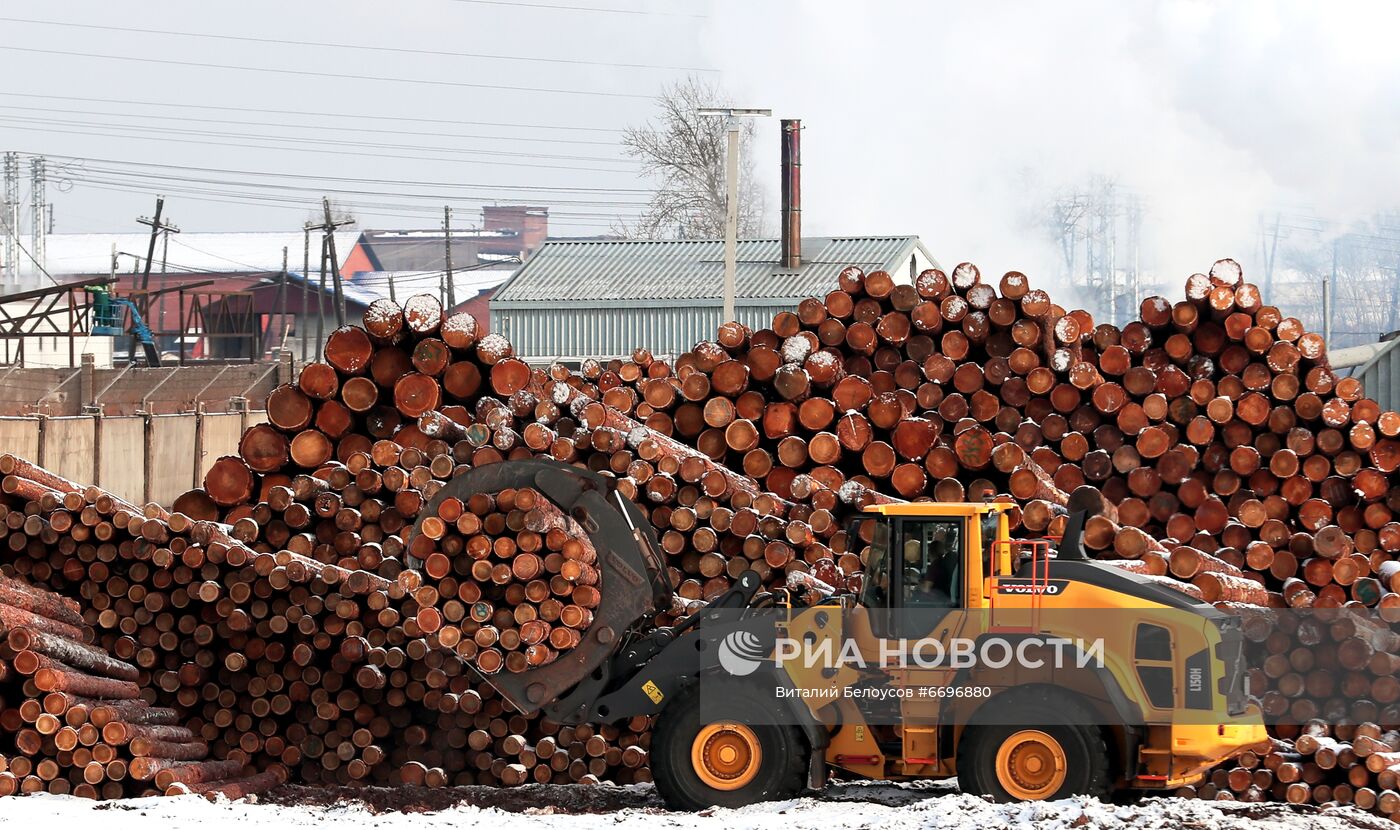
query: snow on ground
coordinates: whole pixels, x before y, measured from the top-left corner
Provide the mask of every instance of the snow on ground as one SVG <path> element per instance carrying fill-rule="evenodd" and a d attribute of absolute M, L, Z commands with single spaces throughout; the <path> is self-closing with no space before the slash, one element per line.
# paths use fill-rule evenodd
<path fill-rule="evenodd" d="M 1263 830 L 1276 828 L 1330 830 L 1385 830 L 1394 826 L 1387 820 L 1349 808 L 1322 810 L 1278 804 L 1242 804 L 1172 799 L 1150 799 L 1135 805 L 1112 805 L 1082 798 L 1035 804 L 999 805 L 936 788 L 876 784 L 836 786 L 820 797 L 752 805 L 738 810 L 712 809 L 695 814 L 669 812 L 659 807 L 649 787 L 613 788 L 596 803 L 636 804 L 607 812 L 562 812 L 546 787 L 507 810 L 464 803 L 431 812 L 384 812 L 359 799 L 312 805 L 238 802 L 210 803 L 198 797 L 137 799 L 103 804 L 66 797 L 42 795 L 0 800 L 0 827 L 33 830 L 96 828 L 103 830 L 224 830 L 231 828 L 258 830 L 328 830 L 343 828 L 386 830 L 613 830 L 624 824 L 680 830 L 833 830 L 952 828 L 1045 828 L 1049 830 L 1126 830 L 1133 828 L 1208 830 Z"/>

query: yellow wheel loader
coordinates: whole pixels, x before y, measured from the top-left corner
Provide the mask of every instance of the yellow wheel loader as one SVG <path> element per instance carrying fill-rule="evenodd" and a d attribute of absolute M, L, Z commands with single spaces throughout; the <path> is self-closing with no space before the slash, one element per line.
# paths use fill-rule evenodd
<path fill-rule="evenodd" d="M 544 667 L 486 678 L 516 708 L 564 723 L 609 723 L 641 715 L 656 716 L 650 756 L 656 787 L 672 808 L 733 807 L 822 788 L 830 774 L 894 781 L 957 777 L 962 790 L 1008 801 L 1172 788 L 1199 781 L 1210 768 L 1268 741 L 1259 708 L 1249 700 L 1238 620 L 1153 580 L 1086 557 L 1078 537 L 1084 516 L 1071 516 L 1063 539 L 1013 540 L 1004 504 L 906 502 L 869 508 L 855 517 L 848 531 L 870 542 L 860 594 L 833 595 L 805 605 L 797 600 L 811 589 L 762 592 L 759 574 L 750 570 L 701 610 L 674 626 L 653 626 L 654 614 L 670 607 L 670 587 L 653 528 L 607 478 L 551 461 L 515 461 L 478 468 L 450 482 L 434 499 L 534 486 L 582 524 L 599 553 L 603 600 L 580 645 Z"/>

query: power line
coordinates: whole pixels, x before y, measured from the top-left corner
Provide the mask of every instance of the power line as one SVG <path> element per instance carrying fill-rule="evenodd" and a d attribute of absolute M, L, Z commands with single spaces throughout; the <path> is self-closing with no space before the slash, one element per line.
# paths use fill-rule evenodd
<path fill-rule="evenodd" d="M 168 281 L 183 274 L 197 274 L 224 275 L 229 274 L 228 270 L 220 270 L 207 268 L 166 260 L 165 265 L 176 270 L 152 274 L 152 280 Z M 204 252 L 198 252 L 247 268 L 247 272 L 239 272 L 249 277 L 269 276 L 280 273 L 280 271 L 272 271 Z M 117 257 L 127 256 L 134 260 L 139 264 L 145 261 L 144 254 L 125 251 L 115 251 Z M 139 276 L 139 274 L 118 271 L 118 277 Z"/>
<path fill-rule="evenodd" d="M 632 160 L 622 158 L 524 152 L 505 150 L 473 149 L 441 146 L 415 145 L 330 139 L 323 136 L 307 137 L 219 131 L 204 129 L 189 130 L 172 127 L 138 124 L 116 124 L 109 122 L 85 120 L 74 120 L 18 115 L 0 115 L 0 123 L 51 125 L 113 129 L 161 134 L 206 136 L 299 144 L 329 145 L 412 151 L 443 152 L 476 155 L 622 164 L 635 164 Z"/>
<path fill-rule="evenodd" d="M 580 12 L 607 13 L 649 16 L 655 15 L 704 19 L 708 19 L 707 15 L 679 12 L 670 12 L 639 9 L 625 9 L 522 2 L 515 0 L 454 0 L 455 2 L 534 9 L 561 10 Z"/>
<path fill-rule="evenodd" d="M 361 133 L 420 136 L 499 141 L 543 143 L 560 143 L 614 147 L 618 146 L 616 141 L 550 138 L 518 136 L 498 136 L 404 130 L 379 129 L 356 126 L 355 131 Z M 172 116 L 124 112 L 7 105 L 5 109 L 32 112 L 44 112 L 74 115 L 92 115 L 134 119 L 160 118 L 166 119 Z M 183 122 L 276 127 L 309 130 L 325 130 L 324 125 L 292 123 L 284 121 L 245 121 L 241 120 L 179 116 L 178 121 Z"/>
<path fill-rule="evenodd" d="M 314 206 L 309 201 L 282 202 L 259 199 L 253 196 L 246 196 L 241 198 L 222 195 L 195 195 L 181 193 L 182 198 L 188 201 L 204 202 L 274 210 L 296 211 L 304 214 Z M 400 211 L 411 209 L 411 206 L 396 206 L 394 210 L 387 210 L 364 208 L 363 213 L 377 217 L 419 220 L 425 218 L 420 214 L 405 213 Z M 86 183 L 87 187 L 107 191 L 148 196 L 152 191 L 147 188 Z M 602 222 L 581 222 L 551 221 L 551 227 L 565 227 L 597 229 Z M 362 209 L 361 205 L 345 203 L 347 207 Z M 433 210 L 429 208 L 421 208 L 425 211 Z M 624 218 L 620 215 L 612 218 Z"/>
<path fill-rule="evenodd" d="M 262 171 L 254 171 L 149 162 L 143 162 L 57 154 L 47 154 L 49 158 L 67 159 L 78 162 L 93 162 L 101 164 L 113 164 L 143 168 L 172 169 L 208 173 L 243 175 L 263 178 L 298 179 L 366 184 L 398 184 L 416 186 L 436 186 L 448 188 L 474 188 L 547 193 L 566 192 L 650 194 L 652 190 L 642 189 L 555 187 L 526 185 L 497 185 L 474 183 L 429 182 L 412 180 L 327 176 L 297 173 L 281 173 Z"/>
<path fill-rule="evenodd" d="M 206 68 L 348 80 L 402 83 L 515 92 L 526 92 L 638 99 L 650 99 L 655 96 L 645 94 L 537 87 L 529 87 L 431 79 L 419 79 L 338 73 L 244 65 L 235 65 L 133 56 L 116 55 L 4 45 L 0 45 L 0 50 L 39 54 L 200 68 Z"/>
<path fill-rule="evenodd" d="M 254 182 L 187 176 L 176 176 L 153 172 L 136 172 L 106 167 L 85 165 L 77 172 L 66 170 L 67 178 L 80 181 L 90 180 L 91 175 L 117 176 L 145 181 L 150 180 L 233 187 L 254 188 L 283 191 L 356 196 L 372 196 L 406 198 L 419 200 L 490 203 L 499 203 L 502 198 L 498 195 L 444 194 L 438 193 L 410 193 L 395 191 L 339 188 L 329 188 L 319 185 L 297 185 L 272 182 Z M 593 200 L 561 199 L 549 197 L 549 205 L 577 205 L 591 207 L 623 206 L 628 207 L 645 207 L 646 202 L 601 199 Z"/>
<path fill-rule="evenodd" d="M 439 209 L 443 201 L 458 203 L 499 204 L 504 200 L 497 196 L 476 196 L 469 194 L 449 194 L 340 189 L 320 186 L 281 184 L 274 182 L 245 182 L 234 180 L 188 177 L 142 172 L 133 172 L 96 167 L 63 170 L 63 181 L 90 182 L 129 186 L 185 188 L 193 192 L 226 192 L 230 190 L 270 190 L 274 193 L 257 194 L 257 198 L 294 200 L 299 193 L 314 195 L 317 199 L 325 195 L 407 200 L 411 202 L 430 201 L 434 203 L 433 211 Z M 586 215 L 590 208 L 641 208 L 646 203 L 620 200 L 559 200 L 544 198 L 537 201 L 578 206 L 560 211 L 555 215 Z"/>
<path fill-rule="evenodd" d="M 609 62 L 482 53 L 444 51 L 424 49 L 281 39 L 179 31 L 22 18 L 0 17 L 0 22 L 147 34 L 305 47 L 351 49 L 358 52 L 371 51 L 418 55 L 549 63 L 633 69 L 648 69 L 713 73 L 719 70 L 698 67 Z"/>
<path fill-rule="evenodd" d="M 172 137 L 163 137 L 159 140 L 165 142 L 213 146 L 350 156 L 360 158 L 379 158 L 509 167 L 524 167 L 534 169 L 552 169 L 614 174 L 631 172 L 623 169 L 610 169 L 518 162 L 494 161 L 352 151 L 341 151 L 311 147 L 281 146 L 221 141 L 214 141 Z M 152 138 L 133 135 L 113 135 L 109 133 L 84 130 L 8 124 L 5 129 L 34 132 L 95 136 L 111 139 L 144 141 L 149 142 Z"/>
<path fill-rule="evenodd" d="M 397 122 L 412 122 L 467 126 L 485 126 L 558 131 L 580 131 L 617 133 L 623 131 L 615 128 L 589 127 L 573 125 L 541 124 L 528 124 L 509 122 L 469 121 L 360 113 L 340 113 L 294 110 L 236 107 L 214 105 L 132 100 L 37 94 L 2 91 L 0 97 L 38 98 L 48 101 L 58 100 L 94 103 L 148 106 L 169 108 L 258 113 L 265 114 L 353 119 L 357 121 L 366 120 L 385 120 Z"/>
<path fill-rule="evenodd" d="M 284 196 L 245 192 L 208 187 L 171 185 L 162 183 L 159 189 L 169 193 L 197 195 L 211 195 L 235 197 L 249 201 L 298 205 L 306 204 L 312 196 Z M 410 203 L 394 203 L 355 201 L 338 199 L 337 203 L 347 207 L 368 210 L 386 209 L 391 210 L 412 210 L 434 213 L 441 207 L 436 204 L 430 206 Z M 89 177 L 75 177 L 75 181 L 90 185 L 105 185 L 115 188 L 125 188 L 135 192 L 148 193 L 156 188 L 145 183 Z M 634 213 L 621 211 L 599 212 L 577 211 L 556 211 L 551 216 L 567 218 L 617 218 L 622 216 L 635 217 Z M 476 200 L 464 200 L 479 206 L 489 203 Z M 333 192 L 323 191 L 315 199 Z M 410 195 L 403 198 L 415 198 Z"/>

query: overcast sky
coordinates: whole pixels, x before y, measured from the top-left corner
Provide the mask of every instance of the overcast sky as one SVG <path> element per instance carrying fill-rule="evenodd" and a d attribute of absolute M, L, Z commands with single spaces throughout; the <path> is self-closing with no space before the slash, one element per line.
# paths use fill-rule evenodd
<path fill-rule="evenodd" d="M 1112 177 L 1147 203 L 1145 254 L 1162 274 L 1186 274 L 1225 254 L 1256 262 L 1260 211 L 1282 209 L 1345 222 L 1396 202 L 1400 184 L 1400 54 L 1394 43 L 1400 4 L 1231 0 L 1227 2 L 806 2 L 791 0 L 444 0 L 193 3 L 162 0 L 9 0 L 0 13 L 0 147 L 49 156 L 56 230 L 139 230 L 133 219 L 151 212 L 154 192 L 167 193 L 167 215 L 188 230 L 298 229 L 322 188 L 365 191 L 341 194 L 367 226 L 434 226 L 449 197 L 464 225 L 489 198 L 547 204 L 558 235 L 605 231 L 612 216 L 636 214 L 646 187 L 617 147 L 618 129 L 644 120 L 661 85 L 695 71 L 724 85 L 740 103 L 803 119 L 804 226 L 808 233 L 918 234 L 945 263 L 972 258 L 990 271 L 1050 269 L 1055 253 L 1046 239 L 1028 230 L 1025 216 L 1051 192 L 1096 174 Z M 758 170 L 776 182 L 777 127 L 760 126 Z"/>

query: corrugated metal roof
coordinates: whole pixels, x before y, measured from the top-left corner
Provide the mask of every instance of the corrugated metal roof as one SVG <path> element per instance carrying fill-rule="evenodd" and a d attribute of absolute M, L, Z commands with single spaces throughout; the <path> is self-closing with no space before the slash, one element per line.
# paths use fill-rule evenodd
<path fill-rule="evenodd" d="M 1400 410 L 1400 337 L 1388 341 L 1329 351 L 1328 358 L 1334 369 L 1339 370 L 1351 369 L 1350 376 L 1357 378 L 1362 382 L 1365 395 L 1378 403 L 1383 410 Z"/>
<path fill-rule="evenodd" d="M 717 300 L 722 293 L 724 240 L 701 240 L 547 241 L 494 296 L 493 306 L 507 307 L 511 303 L 591 303 Z M 840 269 L 853 264 L 867 270 L 907 268 L 907 260 L 916 249 L 932 262 L 916 236 L 804 238 L 802 269 L 794 271 L 779 266 L 780 243 L 779 239 L 739 240 L 737 253 L 736 300 L 793 300 L 826 293 L 835 288 Z"/>

